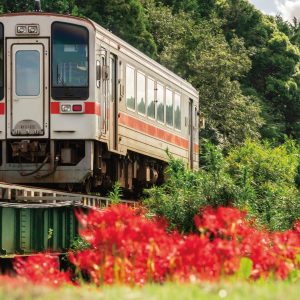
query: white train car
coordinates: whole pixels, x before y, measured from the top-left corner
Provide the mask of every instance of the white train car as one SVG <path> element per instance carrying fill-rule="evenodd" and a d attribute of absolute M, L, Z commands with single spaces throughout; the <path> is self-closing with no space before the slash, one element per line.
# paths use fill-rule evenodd
<path fill-rule="evenodd" d="M 168 160 L 166 149 L 175 156 L 184 160 L 192 168 L 198 168 L 198 116 L 199 104 L 198 93 L 190 84 L 117 37 L 90 20 L 68 16 L 37 12 L 0 15 L 0 181 L 16 183 L 45 184 L 64 184 L 71 188 L 74 184 L 81 183 L 87 190 L 108 186 L 117 179 L 124 188 L 132 189 L 163 181 L 163 170 Z"/>

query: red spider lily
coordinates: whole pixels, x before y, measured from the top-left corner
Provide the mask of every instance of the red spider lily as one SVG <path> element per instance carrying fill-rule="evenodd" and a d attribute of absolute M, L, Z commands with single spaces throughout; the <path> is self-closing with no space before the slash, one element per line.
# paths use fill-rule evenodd
<path fill-rule="evenodd" d="M 300 252 L 300 222 L 295 224 L 294 230 L 271 233 L 265 230 L 258 230 L 255 226 L 255 221 L 246 219 L 246 213 L 233 208 L 226 208 L 222 207 L 215 209 L 209 207 L 202 209 L 199 215 L 194 218 L 199 233 L 183 236 L 177 232 L 167 233 L 167 225 L 164 219 L 147 219 L 143 211 L 119 205 L 100 211 L 91 211 L 86 215 L 81 212 L 77 212 L 77 216 L 81 225 L 80 233 L 83 238 L 90 243 L 91 247 L 81 251 L 69 253 L 69 261 L 75 265 L 77 271 L 82 271 L 95 285 L 119 283 L 133 285 L 142 285 L 148 282 L 163 282 L 167 280 L 178 280 L 182 281 L 197 280 L 215 281 L 225 276 L 231 276 L 239 270 L 241 259 L 246 256 L 251 259 L 253 263 L 251 278 L 255 279 L 273 276 L 279 279 L 284 279 L 294 270 L 300 267 L 298 259 Z M 26 260 L 18 259 L 15 264 L 18 275 L 24 277 L 30 282 L 52 285 L 57 285 L 70 282 L 68 274 L 59 271 L 57 258 L 40 255 Z"/>
<path fill-rule="evenodd" d="M 220 244 L 214 251 L 224 258 L 223 265 L 228 265 L 228 261 L 240 257 L 248 257 L 252 260 L 254 265 L 252 274 L 253 278 L 266 277 L 274 274 L 278 278 L 285 279 L 293 269 L 297 268 L 297 256 L 300 252 L 300 235 L 297 229 L 293 231 L 279 232 L 270 233 L 264 230 L 258 230 L 253 227 L 253 220 L 250 224 L 245 218 L 245 213 L 241 212 L 236 209 L 230 208 L 219 208 L 215 210 L 208 208 L 203 211 L 202 217 L 195 217 L 197 227 L 200 228 L 200 232 L 206 232 L 206 234 L 213 234 L 212 244 Z M 296 223 L 295 228 L 300 225 Z"/>
<path fill-rule="evenodd" d="M 26 281 L 30 282 L 34 284 L 38 284 L 50 286 L 62 286 L 60 285 L 71 283 L 69 274 L 59 270 L 59 261 L 57 256 L 52 256 L 44 254 L 36 254 L 38 255 L 31 256 L 25 259 L 19 257 L 15 259 L 14 264 L 14 268 L 18 276 L 22 278 Z"/>
<path fill-rule="evenodd" d="M 86 251 L 82 257 L 82 253 L 72 254 L 71 261 L 79 268 L 87 271 L 92 279 L 96 284 L 117 282 L 142 284 L 149 280 L 158 282 L 163 281 L 169 269 L 173 245 L 177 245 L 175 241 L 178 237 L 176 233 L 169 235 L 165 232 L 166 226 L 165 222 L 157 221 L 150 221 L 140 212 L 121 205 L 100 212 L 96 211 L 90 212 L 88 216 L 79 213 L 78 217 L 82 227 L 80 234 L 85 239 L 91 244 L 92 249 Z M 100 261 L 100 265 L 95 266 L 95 259 L 90 259 L 96 256 Z"/>
<path fill-rule="evenodd" d="M 82 225 L 81 236 L 92 244 L 92 249 L 73 255 L 72 261 L 79 267 L 87 271 L 96 284 L 117 282 L 142 284 L 148 281 L 160 282 L 174 278 L 182 280 L 189 280 L 191 274 L 200 280 L 217 280 L 222 276 L 234 274 L 239 268 L 241 257 L 250 257 L 253 262 L 252 278 L 267 277 L 274 273 L 279 278 L 286 278 L 291 270 L 296 268 L 296 257 L 299 252 L 300 241 L 298 232 L 294 231 L 283 233 L 270 233 L 264 230 L 257 230 L 253 225 L 253 221 L 249 222 L 245 217 L 246 213 L 233 208 L 226 208 L 222 207 L 215 209 L 208 207 L 202 210 L 200 215 L 195 217 L 195 223 L 201 235 L 181 236 L 177 233 L 167 234 L 164 226 L 156 220 L 147 220 L 141 211 L 137 212 L 124 206 L 116 206 L 100 212 L 93 211 L 88 215 L 79 214 L 79 219 Z M 95 255 L 98 260 L 92 259 Z"/>

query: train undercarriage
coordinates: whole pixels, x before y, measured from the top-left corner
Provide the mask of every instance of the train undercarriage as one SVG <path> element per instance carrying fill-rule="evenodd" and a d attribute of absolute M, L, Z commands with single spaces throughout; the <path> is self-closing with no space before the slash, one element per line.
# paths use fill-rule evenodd
<path fill-rule="evenodd" d="M 115 182 L 119 182 L 120 186 L 125 190 L 135 192 L 141 192 L 143 188 L 148 187 L 154 184 L 161 184 L 164 180 L 164 170 L 166 166 L 165 162 L 130 151 L 125 156 L 109 151 L 106 144 L 96 141 L 72 140 L 49 140 L 22 139 L 18 140 L 12 140 L 2 141 L 0 149 L 0 181 L 5 182 L 24 184 L 35 184 L 45 186 L 53 186 L 62 188 L 72 191 L 89 193 L 93 191 L 98 192 L 104 192 L 110 189 Z"/>

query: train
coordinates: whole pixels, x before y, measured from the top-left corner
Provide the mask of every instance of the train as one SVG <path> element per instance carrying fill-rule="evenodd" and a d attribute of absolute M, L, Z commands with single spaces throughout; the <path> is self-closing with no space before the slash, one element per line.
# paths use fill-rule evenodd
<path fill-rule="evenodd" d="M 199 164 L 199 95 L 196 89 L 189 83 L 107 30 L 89 19 L 51 13 L 31 12 L 4 14 L 0 16 L 0 181 L 18 184 L 55 185 L 62 185 L 71 191 L 80 186 L 86 192 L 105 189 L 118 180 L 122 188 L 132 191 L 163 182 L 165 169 L 169 158 L 168 153 L 183 160 L 189 168 L 196 169 Z"/>

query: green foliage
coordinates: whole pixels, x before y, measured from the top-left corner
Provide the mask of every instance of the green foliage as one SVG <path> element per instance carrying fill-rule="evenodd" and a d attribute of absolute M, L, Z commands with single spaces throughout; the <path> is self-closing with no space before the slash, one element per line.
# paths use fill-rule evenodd
<path fill-rule="evenodd" d="M 72 241 L 70 245 L 70 250 L 76 252 L 84 250 L 90 248 L 90 244 L 83 239 L 82 240 L 81 236 L 76 236 L 78 237 L 75 237 Z"/>
<path fill-rule="evenodd" d="M 24 0 L 11 0 L 13 1 L 6 0 L 2 0 L 3 4 L 1 4 L 3 7 L 3 11 L 4 13 L 9 12 L 23 12 L 32 11 L 33 9 L 34 1 Z"/>
<path fill-rule="evenodd" d="M 244 281 L 249 279 L 250 278 L 253 267 L 253 263 L 252 260 L 246 257 L 243 257 L 240 261 L 240 267 L 237 273 L 237 278 Z"/>
<path fill-rule="evenodd" d="M 166 171 L 168 179 L 166 184 L 161 187 L 154 187 L 146 192 L 150 197 L 143 202 L 152 214 L 165 217 L 168 220 L 170 229 L 178 229 L 179 231 L 188 232 L 195 229 L 193 219 L 194 215 L 199 212 L 199 208 L 203 206 L 207 203 L 205 197 L 204 199 L 201 177 L 196 173 L 190 170 L 186 169 L 182 161 L 171 158 L 169 165 Z"/>
<path fill-rule="evenodd" d="M 202 207 L 208 205 L 215 207 L 232 205 L 247 210 L 249 217 L 254 217 L 259 224 L 273 230 L 284 230 L 292 228 L 295 221 L 300 218 L 300 194 L 296 180 L 299 176 L 299 156 L 300 150 L 294 141 L 287 139 L 283 145 L 273 146 L 269 143 L 260 143 L 255 141 L 247 140 L 244 144 L 229 151 L 228 156 L 224 158 L 220 149 L 210 143 L 204 144 L 202 148 L 201 164 L 202 168 L 198 171 L 192 171 L 186 168 L 182 161 L 171 158 L 167 173 L 168 181 L 162 186 L 148 190 L 148 198 L 143 202 L 152 214 L 165 217 L 168 221 L 171 229 L 175 228 L 183 232 L 189 232 L 194 230 L 193 217 Z"/>
<path fill-rule="evenodd" d="M 53 234 L 54 230 L 51 228 L 49 228 L 47 238 L 49 240 L 53 238 Z"/>
<path fill-rule="evenodd" d="M 225 171 L 226 163 L 224 159 L 221 150 L 209 142 L 203 145 L 202 156 L 202 162 L 203 166 L 199 173 L 200 177 L 202 181 L 202 192 L 207 204 L 216 207 L 221 205 L 226 206 L 230 204 L 234 198 L 235 192 L 235 187 L 230 177 Z"/>
<path fill-rule="evenodd" d="M 108 198 L 109 196 L 109 199 L 113 205 L 119 204 L 120 203 L 121 195 L 121 186 L 119 182 L 116 182 L 113 187 L 112 191 L 110 192 Z"/>
<path fill-rule="evenodd" d="M 65 300 L 97 300 L 101 299 L 106 300 L 134 299 L 153 300 L 185 300 L 189 299 L 206 300 L 214 300 L 227 299 L 231 300 L 236 299 L 250 300 L 254 299 L 265 300 L 285 299 L 292 300 L 299 300 L 299 279 L 292 282 L 288 281 L 270 280 L 250 282 L 236 281 L 225 281 L 218 283 L 197 282 L 185 283 L 179 283 L 151 284 L 140 287 L 131 287 L 120 285 L 104 285 L 101 289 L 92 285 L 88 285 L 81 287 L 62 287 L 58 289 L 52 289 L 38 285 L 32 285 L 28 284 L 11 286 L 11 284 L 5 284 L 5 280 L 0 287 L 0 300 L 17 300 L 21 299 L 50 300 L 56 299 Z"/>
<path fill-rule="evenodd" d="M 206 169 L 196 172 L 186 168 L 182 161 L 170 157 L 169 165 L 166 171 L 167 181 L 162 187 L 154 187 L 147 191 L 148 197 L 143 203 L 149 210 L 152 214 L 164 217 L 169 221 L 169 230 L 176 229 L 182 232 L 189 232 L 195 230 L 193 218 L 203 206 L 210 205 L 215 206 L 224 205 L 228 205 L 234 194 L 234 186 L 229 176 L 224 173 L 224 161 L 220 150 L 208 143 L 205 147 L 206 153 L 203 158 L 206 163 Z"/>
<path fill-rule="evenodd" d="M 77 10 L 76 1 L 77 0 L 41 0 L 41 3 L 43 11 L 49 12 L 64 13 L 72 13 L 76 11 Z M 0 9 L 2 5 L 3 7 L 3 12 L 28 12 L 33 10 L 34 6 L 34 1 L 32 0 L 3 0 L 3 4 L 0 4 Z"/>
<path fill-rule="evenodd" d="M 42 0 L 41 3 L 43 11 L 48 12 L 67 13 L 74 15 L 77 15 L 78 13 L 78 8 L 75 0 Z"/>
<path fill-rule="evenodd" d="M 299 268 L 294 270 L 289 274 L 289 282 L 295 283 L 293 282 L 299 282 L 300 280 L 300 270 Z M 297 255 L 296 257 L 296 261 L 299 266 L 300 263 L 300 255 Z"/>
<path fill-rule="evenodd" d="M 81 11 L 83 15 L 87 16 L 96 22 L 108 29 L 151 57 L 156 56 L 156 45 L 152 36 L 148 30 L 148 24 L 142 4 L 139 0 L 89 0 L 81 3 Z"/>
<path fill-rule="evenodd" d="M 228 164 L 228 170 L 231 175 L 238 180 L 242 170 L 246 168 L 248 169 L 248 173 L 254 182 L 256 186 L 260 186 L 264 183 L 268 182 L 272 182 L 280 184 L 293 184 L 297 170 L 298 162 L 298 153 L 296 145 L 292 142 L 288 141 L 284 144 L 273 148 L 269 142 L 260 143 L 247 140 L 243 145 L 232 150 L 230 152 L 226 160 Z"/>
<path fill-rule="evenodd" d="M 271 230 L 282 230 L 291 228 L 296 219 L 300 217 L 300 196 L 295 181 L 298 175 L 299 157 L 299 150 L 293 141 L 288 140 L 282 145 L 274 147 L 269 143 L 260 143 L 247 140 L 243 145 L 232 150 L 226 159 L 227 166 L 227 170 L 237 187 L 235 204 L 242 208 L 246 208 L 250 215 L 255 216 L 261 224 L 268 226 Z"/>
<path fill-rule="evenodd" d="M 284 134 L 296 138 L 300 138 L 299 121 L 300 114 L 299 89 L 298 65 L 299 59 L 299 49 L 295 45 L 299 39 L 297 38 L 298 24 L 296 19 L 293 24 L 285 22 L 279 17 L 275 18 L 266 16 L 257 10 L 245 0 L 227 0 L 225 8 L 216 9 L 218 16 L 224 21 L 224 34 L 230 41 L 235 34 L 244 39 L 247 49 L 253 49 L 252 64 L 252 68 L 247 75 L 243 82 L 247 87 L 256 90 L 259 96 L 259 102 L 263 111 L 264 125 L 261 131 L 262 137 L 283 141 Z"/>

